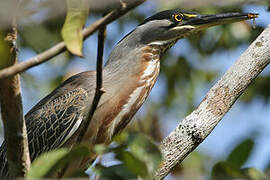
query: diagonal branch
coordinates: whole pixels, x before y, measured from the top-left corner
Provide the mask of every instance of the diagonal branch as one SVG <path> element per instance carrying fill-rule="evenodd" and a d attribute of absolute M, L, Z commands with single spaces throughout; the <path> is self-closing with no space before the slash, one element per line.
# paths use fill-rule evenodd
<path fill-rule="evenodd" d="M 164 160 L 161 167 L 157 170 L 156 175 L 157 179 L 163 179 L 172 169 L 175 166 L 179 163 L 190 153 L 211 133 L 215 126 L 219 123 L 223 116 L 227 113 L 238 98 L 250 84 L 262 71 L 270 62 L 270 26 L 268 26 L 254 42 L 249 47 L 235 63 L 213 87 L 209 91 L 198 107 L 189 115 L 181 121 L 174 131 L 171 132 L 161 143 L 160 147 Z"/>
<path fill-rule="evenodd" d="M 15 64 L 9 67 L 5 68 L 0 71 L 0 79 L 12 76 L 13 75 L 23 72 L 30 68 L 38 65 L 49 60 L 50 59 L 61 53 L 65 51 L 66 49 L 64 42 L 61 42 L 47 50 L 34 57 L 33 57 L 18 64 Z M 128 12 L 132 9 L 138 6 L 147 0 L 135 0 L 128 3 L 124 3 L 124 6 L 123 4 L 118 8 L 108 14 L 104 17 L 98 20 L 83 30 L 83 33 L 84 39 L 91 35 L 100 28 L 112 22 Z"/>

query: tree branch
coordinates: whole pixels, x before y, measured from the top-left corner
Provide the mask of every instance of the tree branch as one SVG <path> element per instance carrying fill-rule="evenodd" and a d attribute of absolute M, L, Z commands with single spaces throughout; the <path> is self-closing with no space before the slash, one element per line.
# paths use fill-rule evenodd
<path fill-rule="evenodd" d="M 238 98 L 250 84 L 262 71 L 270 62 L 270 26 L 268 26 L 254 42 L 249 47 L 235 63 L 213 87 L 209 91 L 196 110 L 195 110 L 181 121 L 174 131 L 171 132 L 161 143 L 160 147 L 164 160 L 161 167 L 157 171 L 155 176 L 159 179 L 164 178 L 172 169 L 175 166 L 179 163 L 201 143 L 212 131 L 222 118 L 230 109 L 234 103 Z"/>
<path fill-rule="evenodd" d="M 66 49 L 64 42 L 61 42 L 47 50 L 34 57 L 33 57 L 18 64 L 15 64 L 9 67 L 5 68 L 0 71 L 0 79 L 4 78 L 9 77 L 18 73 L 24 72 L 26 70 L 30 68 L 38 65 L 49 60 L 50 59 L 61 53 L 65 51 Z M 83 30 L 83 33 L 84 39 L 91 35 L 92 34 L 100 28 L 112 22 L 128 12 L 132 9 L 138 6 L 147 0 L 137 0 L 129 3 L 125 3 L 126 6 L 121 5 L 119 8 L 111 12 L 104 17 L 98 20 Z"/>
<path fill-rule="evenodd" d="M 27 135 L 25 122 L 23 114 L 22 101 L 20 89 L 20 78 L 18 74 L 7 78 L 0 80 L 0 97 L 2 118 L 4 126 L 4 130 L 6 143 L 8 167 L 9 173 L 11 177 L 24 177 L 30 167 L 30 159 L 29 155 Z M 17 31 L 15 27 L 8 29 L 6 34 L 5 42 L 1 43 L 7 45 L 7 55 L 5 59 L 2 59 L 1 65 L 5 66 L 17 64 L 17 49 L 16 45 Z"/>
<path fill-rule="evenodd" d="M 106 35 L 106 26 L 102 26 L 104 27 L 101 27 L 98 33 L 98 42 L 96 68 L 96 87 L 95 96 L 94 96 L 88 116 L 89 117 L 85 120 L 87 121 L 83 123 L 80 131 L 76 140 L 76 144 L 77 144 L 81 143 L 85 134 L 86 133 L 93 116 L 95 112 L 101 97 L 104 92 L 105 94 L 105 91 L 103 89 L 103 83 L 102 78 L 103 70 L 102 65 L 103 67 L 103 56 L 104 46 L 104 42 Z M 64 167 L 58 175 L 59 178 L 63 176 L 68 167 L 67 165 L 66 167 Z"/>
<path fill-rule="evenodd" d="M 100 99 L 103 93 L 105 92 L 103 88 L 103 83 L 102 79 L 103 75 L 103 67 L 102 69 L 103 63 L 103 56 L 104 46 L 104 42 L 106 35 L 106 26 L 102 26 L 104 27 L 101 27 L 98 33 L 98 43 L 96 69 L 96 89 L 95 94 L 91 107 L 87 120 L 83 125 L 82 129 L 77 139 L 77 143 L 79 143 L 82 141 L 83 137 L 87 130 L 98 105 Z"/>

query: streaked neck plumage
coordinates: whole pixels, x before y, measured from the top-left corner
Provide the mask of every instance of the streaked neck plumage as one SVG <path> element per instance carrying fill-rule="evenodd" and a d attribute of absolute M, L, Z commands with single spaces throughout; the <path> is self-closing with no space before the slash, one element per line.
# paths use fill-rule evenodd
<path fill-rule="evenodd" d="M 110 127 L 109 132 L 111 137 L 117 132 L 121 131 L 128 123 L 143 103 L 148 96 L 158 76 L 160 69 L 160 59 L 167 49 L 171 47 L 177 41 L 158 41 L 145 44 L 143 37 L 140 37 L 135 30 L 118 43 L 111 53 L 107 62 L 104 68 L 104 85 L 108 87 L 107 95 L 109 93 L 115 96 L 117 94 L 119 96 L 114 104 L 117 104 L 119 108 L 119 112 L 113 119 L 108 122 L 109 126 L 103 126 L 106 127 Z M 106 131 L 105 129 L 100 132 Z"/>
<path fill-rule="evenodd" d="M 177 41 L 178 39 L 171 40 L 167 41 L 158 41 L 148 42 L 144 39 L 147 39 L 136 29 L 134 30 L 128 35 L 119 42 L 112 51 L 109 57 L 104 69 L 106 72 L 115 73 L 121 73 L 125 72 L 126 73 L 128 72 L 133 74 L 134 73 L 138 73 L 137 69 L 135 68 L 142 63 L 142 56 L 150 55 L 151 51 L 146 52 L 149 54 L 144 54 L 145 52 L 145 48 L 152 49 L 152 52 L 153 50 L 155 56 L 159 55 L 158 60 L 159 60 L 166 51 L 168 49 L 174 45 Z M 149 60 L 151 60 L 151 56 L 150 58 Z"/>

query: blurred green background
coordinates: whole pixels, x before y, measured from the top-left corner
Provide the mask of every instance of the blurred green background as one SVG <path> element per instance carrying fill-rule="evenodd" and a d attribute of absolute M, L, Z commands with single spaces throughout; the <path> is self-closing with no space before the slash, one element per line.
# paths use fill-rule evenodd
<path fill-rule="evenodd" d="M 256 28 L 252 28 L 254 22 L 248 21 L 215 27 L 179 41 L 174 47 L 169 50 L 162 60 L 161 72 L 157 82 L 146 102 L 133 119 L 126 131 L 143 133 L 149 136 L 157 142 L 161 140 L 173 130 L 179 122 L 197 106 L 210 88 L 237 59 L 270 22 L 269 1 L 243 1 L 239 0 L 221 1 L 202 0 L 198 1 L 177 0 L 163 1 L 148 0 L 147 2 L 111 24 L 107 28 L 107 38 L 105 44 L 105 52 L 104 56 L 105 62 L 111 50 L 118 41 L 147 17 L 159 11 L 174 8 L 196 11 L 202 13 L 243 12 L 250 12 L 261 13 L 256 22 Z M 244 168 L 253 167 L 257 169 L 248 169 L 247 173 L 258 175 L 258 171 L 268 172 L 270 163 L 270 106 L 269 102 L 270 92 L 270 70 L 268 66 L 236 103 L 231 110 L 223 119 L 207 139 L 176 168 L 166 179 L 204 179 L 215 178 L 215 172 L 223 173 L 222 178 L 231 173 L 237 174 L 237 167 Z M 18 40 L 19 52 L 19 61 L 25 60 L 49 48 L 61 40 L 61 31 L 65 18 L 66 3 L 63 1 L 41 0 L 43 1 L 28 0 L 23 3 L 24 10 L 20 14 L 18 21 L 19 36 Z M 84 42 L 84 59 L 73 56 L 67 52 L 57 56 L 48 62 L 30 69 L 21 75 L 22 87 L 23 105 L 25 113 L 42 98 L 52 91 L 65 79 L 78 72 L 95 69 L 97 42 L 97 35 L 96 33 Z M 90 24 L 101 17 L 101 12 L 109 6 L 106 1 L 102 1 L 105 6 L 91 6 L 90 14 L 86 25 Z M 119 163 L 110 154 L 103 157 L 101 163 L 105 166 L 110 166 Z M 9 4 L 2 1 L 0 5 L 1 24 L 3 25 L 5 21 L 3 14 L 9 12 Z"/>

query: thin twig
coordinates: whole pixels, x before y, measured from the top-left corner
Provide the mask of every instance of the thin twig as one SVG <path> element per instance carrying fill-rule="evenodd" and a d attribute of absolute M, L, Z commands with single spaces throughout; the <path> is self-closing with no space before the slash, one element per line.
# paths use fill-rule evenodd
<path fill-rule="evenodd" d="M 103 56 L 104 46 L 104 42 L 106 35 L 106 26 L 102 26 L 104 27 L 101 27 L 98 33 L 98 44 L 97 53 L 96 72 L 96 89 L 95 94 L 91 107 L 90 111 L 86 120 L 82 125 L 81 129 L 77 138 L 76 143 L 77 144 L 81 143 L 85 134 L 86 133 L 93 116 L 95 112 L 101 97 L 103 93 L 106 93 L 104 92 L 102 83 L 103 85 L 102 77 L 103 67 L 102 69 L 103 63 Z M 68 168 L 68 164 L 66 167 L 62 169 L 60 175 L 59 173 L 59 177 L 62 177 L 67 169 Z"/>
<path fill-rule="evenodd" d="M 96 94 L 101 94 L 105 92 L 103 89 L 102 75 L 103 69 L 102 70 L 103 62 L 103 57 L 104 45 L 104 41 L 106 37 L 106 25 L 99 30 L 98 37 L 98 45 L 97 60 L 96 69 L 97 73 L 96 88 Z"/>
<path fill-rule="evenodd" d="M 101 27 L 98 33 L 98 43 L 96 69 L 96 89 L 95 94 L 91 107 L 90 111 L 88 115 L 87 121 L 84 123 L 82 128 L 79 134 L 77 139 L 77 143 L 79 143 L 82 141 L 83 137 L 87 130 L 91 120 L 95 112 L 98 105 L 100 99 L 103 93 L 105 92 L 103 88 L 103 83 L 102 79 L 103 75 L 103 67 L 102 69 L 103 63 L 103 56 L 104 46 L 104 42 L 106 35 L 106 26 L 102 26 L 104 27 Z"/>
<path fill-rule="evenodd" d="M 93 116 L 95 112 L 101 97 L 104 92 L 105 94 L 105 91 L 103 89 L 103 79 L 102 81 L 103 73 L 103 56 L 104 46 L 104 42 L 106 35 L 106 26 L 102 26 L 99 31 L 98 34 L 98 45 L 97 52 L 96 71 L 96 89 L 94 97 L 90 110 L 88 114 L 88 118 L 86 118 L 86 120 L 82 125 L 81 129 L 76 140 L 76 144 L 77 144 L 81 143 L 85 134 L 86 133 Z M 68 168 L 68 164 L 66 167 L 62 169 L 60 175 L 59 173 L 59 177 L 62 177 L 67 169 Z"/>
<path fill-rule="evenodd" d="M 30 167 L 31 161 L 30 161 L 27 136 L 25 121 L 23 114 L 22 100 L 20 86 L 20 77 L 18 73 L 17 75 L 9 77 L 4 79 L 0 79 L 0 93 L 1 111 L 4 127 L 6 152 L 5 153 L 7 154 L 8 170 L 10 177 L 25 177 L 26 174 Z M 12 25 L 6 32 L 6 37 L 2 44 L 7 45 L 9 52 L 7 52 L 7 59 L 3 59 L 2 62 L 6 65 L 13 65 L 17 63 L 18 51 L 16 45 L 17 36 L 16 21 L 16 13 L 14 14 Z M 17 10 L 14 11 L 17 12 L 19 7 L 20 3 L 18 3 Z M 5 176 L 5 174 L 1 174 L 1 176 Z"/>
<path fill-rule="evenodd" d="M 66 49 L 64 42 L 61 42 L 47 50 L 34 57 L 33 57 L 18 64 L 15 64 L 9 67 L 5 68 L 0 71 L 0 79 L 4 78 L 9 77 L 18 73 L 21 73 L 32 67 L 33 67 L 45 62 L 59 54 L 65 51 Z M 132 9 L 138 6 L 147 0 L 137 0 L 126 4 L 126 6 L 121 6 L 117 9 L 111 12 L 104 17 L 98 20 L 83 30 L 83 33 L 84 39 L 91 35 L 101 27 L 106 25 L 112 22 L 128 12 Z"/>
<path fill-rule="evenodd" d="M 262 33 L 249 47 L 235 63 L 213 87 L 209 91 L 198 107 L 189 115 L 181 121 L 174 131 L 173 131 L 161 142 L 160 149 L 163 155 L 164 160 L 161 166 L 156 173 L 156 179 L 162 179 L 178 164 L 190 153 L 211 133 L 215 126 L 219 123 L 223 116 L 227 113 L 238 98 L 250 84 L 262 71 L 270 62 L 270 26 L 268 26 Z"/>

